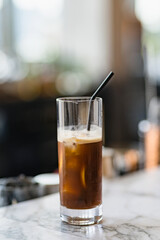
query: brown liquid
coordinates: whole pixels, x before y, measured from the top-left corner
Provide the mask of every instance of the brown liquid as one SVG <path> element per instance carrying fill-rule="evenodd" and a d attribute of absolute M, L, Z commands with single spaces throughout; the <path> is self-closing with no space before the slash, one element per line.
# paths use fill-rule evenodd
<path fill-rule="evenodd" d="M 61 205 L 62 205 L 68 208 L 75 209 L 85 209 L 92 208 L 101 204 L 102 202 L 102 141 L 95 142 L 89 143 L 84 143 L 83 143 L 82 139 L 80 143 L 70 143 L 68 144 L 64 142 L 58 142 L 59 167 L 60 181 L 60 195 Z"/>

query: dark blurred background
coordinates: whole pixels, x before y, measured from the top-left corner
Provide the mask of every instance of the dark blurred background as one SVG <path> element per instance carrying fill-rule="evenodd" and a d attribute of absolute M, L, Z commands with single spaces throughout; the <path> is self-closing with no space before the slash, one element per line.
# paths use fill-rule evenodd
<path fill-rule="evenodd" d="M 102 91 L 101 96 L 104 100 L 104 145 L 108 147 L 127 147 L 139 142 L 138 131 L 138 123 L 142 120 L 148 118 L 148 108 L 151 100 L 159 95 L 160 77 L 160 16 L 159 12 L 160 4 L 158 0 L 147 1 L 143 0 L 84 0 L 80 1 L 70 0 L 0 0 L 0 177 L 16 176 L 22 173 L 32 176 L 40 173 L 53 172 L 57 169 L 56 120 L 56 104 L 55 99 L 60 96 L 91 95 L 110 70 L 115 72 L 114 80 Z"/>

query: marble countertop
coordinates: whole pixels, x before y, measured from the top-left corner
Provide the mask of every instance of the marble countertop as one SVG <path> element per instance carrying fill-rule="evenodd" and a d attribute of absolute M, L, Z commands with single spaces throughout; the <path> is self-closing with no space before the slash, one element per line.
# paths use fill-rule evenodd
<path fill-rule="evenodd" d="M 107 180 L 103 180 L 103 220 L 101 224 L 81 227 L 69 225 L 65 223 L 61 222 L 59 215 L 59 193 L 55 194 L 6 207 L 0 208 L 0 240 L 55 240 L 59 239 L 62 240 L 99 239 L 116 240 L 121 239 L 126 240 L 139 239 L 150 240 L 148 239 L 156 240 L 160 239 L 160 169 L 155 169 L 149 172 L 140 172 L 120 178 L 109 181 Z"/>

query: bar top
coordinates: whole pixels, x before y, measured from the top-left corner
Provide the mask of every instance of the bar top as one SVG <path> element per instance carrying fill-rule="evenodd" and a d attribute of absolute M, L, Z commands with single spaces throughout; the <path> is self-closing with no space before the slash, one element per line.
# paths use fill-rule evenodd
<path fill-rule="evenodd" d="M 120 178 L 112 180 L 107 180 L 103 179 L 103 220 L 101 224 L 81 227 L 69 225 L 61 222 L 59 215 L 59 194 L 54 194 L 37 199 L 28 201 L 10 206 L 4 207 L 0 209 L 0 240 L 54 240 L 61 239 L 59 240 L 97 239 L 102 239 L 117 240 L 121 239 L 126 240 L 131 239 L 144 239 L 146 240 L 150 239 L 155 240 L 160 239 L 160 168 L 147 172 L 143 171 Z"/>

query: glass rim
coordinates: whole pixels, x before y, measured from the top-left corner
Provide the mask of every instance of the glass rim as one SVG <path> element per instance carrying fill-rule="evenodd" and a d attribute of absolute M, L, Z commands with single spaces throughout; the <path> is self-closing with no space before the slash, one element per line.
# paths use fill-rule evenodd
<path fill-rule="evenodd" d="M 58 102 L 89 102 L 91 97 L 87 96 L 83 96 L 81 97 L 60 97 L 55 100 Z M 102 101 L 102 98 L 101 97 L 97 97 L 93 100 L 92 101 L 98 100 L 96 101 Z"/>

